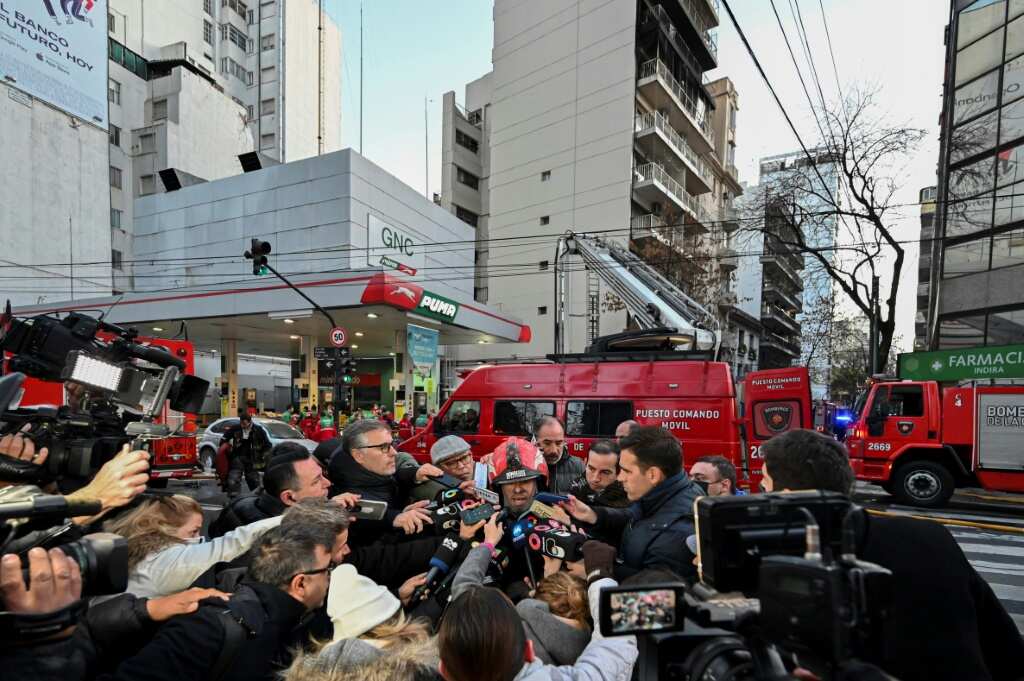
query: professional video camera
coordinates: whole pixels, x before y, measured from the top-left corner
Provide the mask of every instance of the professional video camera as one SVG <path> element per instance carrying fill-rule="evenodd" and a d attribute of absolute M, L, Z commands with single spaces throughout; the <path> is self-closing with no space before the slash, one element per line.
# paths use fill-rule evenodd
<path fill-rule="evenodd" d="M 147 442 L 170 436 L 170 427 L 154 422 L 166 401 L 176 411 L 193 412 L 200 410 L 209 382 L 182 372 L 186 362 L 160 348 L 137 344 L 138 332 L 73 312 L 62 320 L 42 315 L 27 321 L 14 320 L 0 342 L 0 351 L 11 354 L 7 369 L 46 381 L 64 381 L 83 390 L 81 404 L 48 408 L 9 410 L 6 404 L 0 404 L 1 435 L 23 430 L 38 448 L 47 447 L 50 452 L 44 467 L 28 463 L 18 466 L 18 476 L 3 478 L 12 482 L 39 483 L 54 480 L 86 480 L 129 441 L 136 448 L 147 448 Z"/>
<path fill-rule="evenodd" d="M 640 634 L 639 681 L 651 679 L 705 680 L 719 678 L 767 680 L 788 678 L 783 656 L 829 681 L 847 661 L 879 658 L 881 624 L 887 613 L 891 573 L 882 567 L 856 559 L 855 518 L 860 512 L 846 497 L 834 493 L 800 492 L 732 497 L 700 497 L 695 504 L 699 584 L 671 583 L 625 586 L 602 591 L 601 626 L 604 635 Z"/>

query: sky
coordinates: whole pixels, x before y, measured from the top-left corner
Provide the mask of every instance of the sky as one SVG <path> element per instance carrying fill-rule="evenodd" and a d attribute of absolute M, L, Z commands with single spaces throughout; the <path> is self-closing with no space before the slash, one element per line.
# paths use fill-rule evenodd
<path fill-rule="evenodd" d="M 492 0 L 327 0 L 328 9 L 341 26 L 343 47 L 342 98 L 342 146 L 360 150 L 360 4 L 363 8 L 363 154 L 420 192 L 426 189 L 425 149 L 429 148 L 429 192 L 440 191 L 440 106 L 443 93 L 452 89 L 462 104 L 465 84 L 489 71 L 493 33 Z M 837 87 L 822 20 L 823 6 L 832 41 L 840 84 L 845 89 L 856 85 L 877 87 L 881 113 L 895 125 L 917 126 L 928 133 L 902 177 L 896 204 L 914 204 L 921 188 L 935 184 L 944 55 L 943 32 L 949 9 L 948 0 L 820 0 L 774 0 L 802 70 L 807 66 L 799 46 L 791 7 L 799 6 L 826 100 L 834 99 Z M 718 32 L 719 68 L 707 74 L 712 79 L 728 75 L 739 93 L 737 164 L 742 181 L 757 183 L 758 158 L 796 150 L 800 147 L 722 7 Z M 810 147 L 819 136 L 769 0 L 730 0 L 732 10 L 805 143 Z M 917 245 L 908 243 L 897 310 L 898 330 L 903 350 L 912 347 L 916 306 Z M 895 232 L 901 240 L 919 237 L 919 209 L 912 205 L 903 208 Z M 424 97 L 428 122 L 429 144 L 425 144 Z"/>

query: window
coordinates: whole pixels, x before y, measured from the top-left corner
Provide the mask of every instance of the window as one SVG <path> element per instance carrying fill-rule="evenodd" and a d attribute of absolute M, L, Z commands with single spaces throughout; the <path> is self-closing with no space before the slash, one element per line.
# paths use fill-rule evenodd
<path fill-rule="evenodd" d="M 154 100 L 152 104 L 152 116 L 154 121 L 159 120 L 166 119 L 168 114 L 167 111 L 167 99 L 162 99 L 158 100 Z"/>
<path fill-rule="evenodd" d="M 993 238 L 991 265 L 991 269 L 1018 265 L 1024 262 L 1024 229 L 1019 229 L 997 234 Z"/>
<path fill-rule="evenodd" d="M 995 107 L 997 103 L 998 80 L 999 74 L 997 69 L 988 74 L 971 82 L 956 90 L 954 98 L 954 126 L 966 120 Z"/>
<path fill-rule="evenodd" d="M 456 216 L 461 220 L 474 227 L 478 226 L 478 222 L 479 216 L 475 213 L 455 204 L 456 212 Z"/>
<path fill-rule="evenodd" d="M 122 171 L 121 169 L 111 165 L 109 168 L 109 174 L 110 186 L 114 188 L 121 189 L 122 187 Z"/>
<path fill-rule="evenodd" d="M 214 40 L 214 28 L 212 23 L 208 21 L 204 20 L 203 23 L 203 33 L 205 42 L 212 45 Z"/>
<path fill-rule="evenodd" d="M 153 133 L 148 133 L 140 135 L 139 140 L 141 153 L 156 153 L 155 134 Z"/>
<path fill-rule="evenodd" d="M 120 147 L 121 130 L 118 126 L 111 124 L 108 131 L 109 137 L 109 142 L 111 145 Z"/>
<path fill-rule="evenodd" d="M 271 66 L 270 67 L 266 67 L 261 70 L 261 83 L 265 84 L 272 82 L 276 80 L 276 74 L 275 67 Z"/>
<path fill-rule="evenodd" d="M 984 344 L 985 336 L 985 316 L 981 315 L 939 319 L 939 349 L 951 349 L 978 346 Z"/>
<path fill-rule="evenodd" d="M 269 34 L 261 37 L 261 50 L 266 51 L 274 49 L 276 44 L 276 38 L 275 34 Z"/>
<path fill-rule="evenodd" d="M 239 421 L 238 419 L 225 419 L 225 420 L 217 422 L 210 426 L 209 431 L 218 434 L 222 434 L 229 428 L 238 425 Z"/>
<path fill-rule="evenodd" d="M 884 400 L 882 392 L 876 393 L 876 408 L 887 416 L 906 417 L 920 417 L 924 415 L 923 386 L 918 385 L 906 386 L 895 385 L 890 387 L 888 398 Z"/>
<path fill-rule="evenodd" d="M 122 211 L 119 209 L 112 208 L 110 212 L 110 224 L 112 228 L 120 229 L 122 220 Z"/>
<path fill-rule="evenodd" d="M 263 134 L 261 137 L 261 149 L 270 149 L 274 148 L 276 143 L 275 136 L 272 132 L 268 134 Z"/>
<path fill-rule="evenodd" d="M 457 166 L 457 178 L 459 182 L 468 186 L 474 189 L 478 189 L 479 183 L 479 179 L 474 175 Z"/>
<path fill-rule="evenodd" d="M 971 241 L 953 246 L 949 246 L 944 250 L 943 278 L 947 279 L 987 270 L 989 265 L 989 257 L 990 239 L 986 237 L 981 239 Z"/>
<path fill-rule="evenodd" d="M 993 200 L 990 194 L 984 197 L 959 201 L 950 205 L 947 213 L 946 236 L 951 237 L 960 236 L 991 228 L 992 222 L 992 210 Z M 1009 202 L 1002 200 L 999 208 L 1006 210 L 1012 210 L 1013 199 Z M 1016 203 L 1024 207 L 1021 199 L 1017 199 Z"/>
<path fill-rule="evenodd" d="M 624 421 L 632 418 L 633 411 L 632 402 L 592 401 L 571 401 L 567 403 L 566 418 L 566 435 L 580 437 L 614 437 L 616 427 Z"/>
<path fill-rule="evenodd" d="M 213 14 L 213 0 L 204 0 L 204 9 L 205 13 L 212 16 Z"/>
<path fill-rule="evenodd" d="M 966 158 L 992 149 L 996 144 L 997 140 L 996 136 L 998 119 L 998 112 L 994 111 L 955 128 L 950 138 L 950 162 L 954 163 Z"/>
<path fill-rule="evenodd" d="M 116 33 L 116 28 L 115 17 L 114 15 L 108 12 L 108 32 L 112 33 Z"/>
<path fill-rule="evenodd" d="M 108 81 L 108 98 L 109 102 L 116 105 L 120 105 L 121 101 L 121 86 L 119 82 L 111 78 Z"/>
<path fill-rule="evenodd" d="M 255 10 L 247 10 L 247 21 L 249 25 L 253 25 L 256 23 L 255 16 Z"/>
<path fill-rule="evenodd" d="M 435 431 L 439 433 L 477 433 L 479 425 L 480 403 L 476 401 L 454 401 L 438 422 Z"/>
<path fill-rule="evenodd" d="M 232 25 L 227 25 L 227 39 L 244 51 L 247 49 L 247 43 L 248 39 L 245 33 L 241 31 Z"/>
<path fill-rule="evenodd" d="M 155 183 L 155 176 L 151 174 L 140 176 L 140 194 L 141 196 L 153 194 L 156 190 Z"/>
<path fill-rule="evenodd" d="M 955 85 L 959 86 L 986 72 L 995 67 L 1002 61 L 1003 30 L 1000 29 L 991 33 L 958 52 L 955 77 Z M 963 23 L 961 23 L 961 32 L 963 29 Z"/>
<path fill-rule="evenodd" d="M 543 226 L 549 225 L 550 221 L 550 217 L 548 216 L 541 216 L 539 219 L 539 223 L 542 227 Z"/>
<path fill-rule="evenodd" d="M 271 17 L 275 15 L 275 4 L 272 0 L 269 2 L 262 2 L 260 8 L 260 13 L 261 19 Z"/>
<path fill-rule="evenodd" d="M 494 407 L 493 431 L 495 435 L 532 435 L 533 424 L 540 418 L 544 416 L 554 416 L 555 410 L 555 402 L 501 401 L 496 401 Z"/>
<path fill-rule="evenodd" d="M 119 271 L 123 271 L 122 252 L 112 248 L 111 255 L 111 262 L 112 268 Z"/>
<path fill-rule="evenodd" d="M 541 182 L 550 180 L 551 175 L 551 171 L 550 170 L 546 170 L 541 172 Z"/>
<path fill-rule="evenodd" d="M 537 309 L 537 314 L 540 315 L 546 315 L 547 313 L 547 306 L 539 306 Z"/>
<path fill-rule="evenodd" d="M 460 130 L 456 129 L 456 143 L 471 151 L 472 153 L 477 154 L 479 146 L 478 142 L 467 134 Z"/>
<path fill-rule="evenodd" d="M 276 100 L 272 98 L 270 99 L 266 99 L 261 101 L 261 115 L 271 115 L 275 113 L 276 107 Z"/>
<path fill-rule="evenodd" d="M 228 60 L 226 57 L 222 57 L 221 62 L 221 67 L 220 71 L 223 75 L 228 73 Z"/>
<path fill-rule="evenodd" d="M 246 105 L 247 117 L 247 121 L 250 121 L 254 120 L 254 105 Z"/>
<path fill-rule="evenodd" d="M 1000 313 L 991 313 L 988 318 L 987 345 L 999 345 L 1019 343 L 1024 336 L 1024 308 Z"/>
<path fill-rule="evenodd" d="M 539 262 L 539 269 L 540 271 L 544 271 L 548 270 L 549 266 L 549 262 L 548 260 L 544 260 Z"/>

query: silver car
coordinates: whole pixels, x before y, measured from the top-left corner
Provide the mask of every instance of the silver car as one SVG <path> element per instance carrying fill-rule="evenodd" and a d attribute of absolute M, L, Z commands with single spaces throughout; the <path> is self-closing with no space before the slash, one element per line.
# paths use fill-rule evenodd
<path fill-rule="evenodd" d="M 220 419 L 214 422 L 198 437 L 197 448 L 199 462 L 206 470 L 213 470 L 217 452 L 225 431 L 239 423 L 239 419 L 234 417 Z M 290 425 L 276 419 L 253 417 L 253 424 L 263 430 L 272 446 L 287 441 L 292 441 L 302 445 L 312 454 L 319 443 L 305 438 L 302 432 Z"/>

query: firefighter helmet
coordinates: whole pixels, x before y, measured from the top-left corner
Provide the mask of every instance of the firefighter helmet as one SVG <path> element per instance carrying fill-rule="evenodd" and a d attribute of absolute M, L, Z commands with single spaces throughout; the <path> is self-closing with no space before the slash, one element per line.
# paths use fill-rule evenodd
<path fill-rule="evenodd" d="M 494 450 L 489 471 L 489 482 L 499 485 L 515 482 L 542 478 L 546 481 L 548 474 L 547 464 L 536 446 L 522 439 L 513 437 L 508 439 Z"/>

